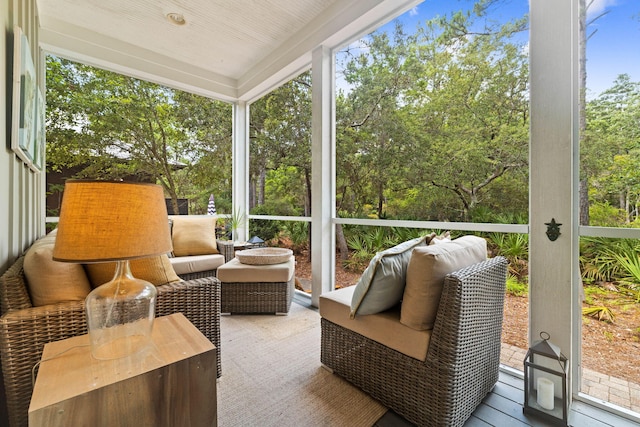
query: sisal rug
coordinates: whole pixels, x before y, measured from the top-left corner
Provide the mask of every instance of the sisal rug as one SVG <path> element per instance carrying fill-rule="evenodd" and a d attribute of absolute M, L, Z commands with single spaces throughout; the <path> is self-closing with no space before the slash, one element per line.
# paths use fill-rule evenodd
<path fill-rule="evenodd" d="M 222 375 L 217 384 L 218 406 L 218 425 L 222 427 L 243 426 L 330 426 L 371 427 L 386 411 L 385 407 L 344 380 L 321 367 L 320 358 L 320 317 L 317 312 L 293 302 L 288 316 L 262 315 L 243 315 L 221 316 L 221 351 Z"/>

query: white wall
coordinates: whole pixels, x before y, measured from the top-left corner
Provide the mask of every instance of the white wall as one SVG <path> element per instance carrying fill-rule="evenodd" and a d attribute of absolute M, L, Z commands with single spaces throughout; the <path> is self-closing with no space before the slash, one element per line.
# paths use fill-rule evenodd
<path fill-rule="evenodd" d="M 7 83 L 8 56 L 7 43 L 12 37 L 14 24 L 20 26 L 28 37 L 35 66 L 40 79 L 39 83 L 44 89 L 44 66 L 38 43 L 36 4 L 35 0 L 7 0 L 0 2 L 0 14 L 4 27 L 0 34 L 0 97 L 3 101 L 0 105 L 0 136 L 3 142 L 0 152 L 0 272 L 4 272 L 11 262 L 38 237 L 45 232 L 44 220 L 45 216 L 45 173 L 38 174 L 29 169 L 11 150 L 10 137 L 10 111 L 12 88 Z"/>

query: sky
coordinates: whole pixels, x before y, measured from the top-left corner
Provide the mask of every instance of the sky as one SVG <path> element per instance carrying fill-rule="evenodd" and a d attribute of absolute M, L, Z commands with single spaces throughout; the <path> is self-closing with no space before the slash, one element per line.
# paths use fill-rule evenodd
<path fill-rule="evenodd" d="M 630 75 L 632 81 L 640 82 L 640 0 L 594 0 L 588 10 L 587 22 L 605 12 L 587 27 L 590 36 L 587 45 L 587 98 L 592 99 L 611 86 L 618 75 L 625 73 Z M 468 9 L 474 4 L 472 0 L 427 0 L 398 18 L 407 32 L 413 32 L 417 25 L 438 15 L 450 14 L 453 10 Z M 492 9 L 492 17 L 502 21 L 514 17 L 521 17 L 528 13 L 529 0 L 498 0 L 498 6 Z M 393 30 L 393 23 L 385 24 L 384 29 Z M 528 42 L 528 34 L 523 34 L 523 43 Z"/>

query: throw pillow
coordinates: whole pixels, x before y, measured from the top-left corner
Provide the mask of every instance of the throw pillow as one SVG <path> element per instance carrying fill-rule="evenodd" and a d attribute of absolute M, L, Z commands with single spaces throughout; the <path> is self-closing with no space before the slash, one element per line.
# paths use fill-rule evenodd
<path fill-rule="evenodd" d="M 68 301 L 83 301 L 92 289 L 81 264 L 53 261 L 52 254 L 55 241 L 55 236 L 49 235 L 34 242 L 25 254 L 24 265 L 24 273 L 27 281 L 27 285 L 33 306 L 40 306 Z"/>
<path fill-rule="evenodd" d="M 451 241 L 423 247 L 418 247 L 413 250 L 407 270 L 405 288 L 401 308 L 401 323 L 416 330 L 428 330 L 433 328 L 446 275 L 464 267 L 486 260 L 487 256 L 486 239 L 469 235 Z"/>
<path fill-rule="evenodd" d="M 173 248 L 173 253 L 176 257 L 183 256 L 198 255 L 215 254 L 219 253 L 215 235 L 215 228 L 217 220 L 217 216 L 188 217 L 172 216 L 173 224 L 173 232 L 172 236 Z"/>
<path fill-rule="evenodd" d="M 350 318 L 354 318 L 356 315 L 365 315 L 378 313 L 388 309 L 400 302 L 404 290 L 407 267 L 413 249 L 419 246 L 425 246 L 434 235 L 432 234 L 407 241 L 394 247 L 378 253 L 374 256 L 358 281 L 352 297 Z"/>
<path fill-rule="evenodd" d="M 129 261 L 132 275 L 136 278 L 147 281 L 157 286 L 163 284 L 181 281 L 175 272 L 167 255 L 160 255 L 160 256 L 136 259 Z M 115 273 L 115 262 L 99 263 L 86 264 L 85 267 L 92 287 L 97 287 L 111 280 Z"/>

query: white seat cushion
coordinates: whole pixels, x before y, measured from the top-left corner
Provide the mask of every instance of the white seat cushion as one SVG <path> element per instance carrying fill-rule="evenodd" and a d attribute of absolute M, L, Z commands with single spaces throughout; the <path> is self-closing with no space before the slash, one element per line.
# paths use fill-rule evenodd
<path fill-rule="evenodd" d="M 258 265 L 242 264 L 236 257 L 217 269 L 217 277 L 221 282 L 228 283 L 252 283 L 269 282 L 267 283 L 278 282 L 289 282 L 293 277 L 295 270 L 295 259 L 292 255 L 288 262 L 276 264 L 264 265 Z"/>
<path fill-rule="evenodd" d="M 211 270 L 215 270 L 224 264 L 225 260 L 224 256 L 219 254 L 212 254 L 208 255 L 203 255 L 185 256 L 170 258 L 169 259 L 177 275 L 184 274 L 194 273 Z"/>

